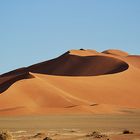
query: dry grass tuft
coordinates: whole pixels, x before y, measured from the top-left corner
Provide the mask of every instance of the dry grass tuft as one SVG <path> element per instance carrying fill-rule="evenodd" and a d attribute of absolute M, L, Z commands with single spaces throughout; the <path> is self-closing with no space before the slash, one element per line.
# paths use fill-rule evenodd
<path fill-rule="evenodd" d="M 106 135 L 99 133 L 101 132 L 95 131 L 93 132 L 92 132 L 86 135 L 86 137 L 101 138 L 106 137 L 108 137 Z"/>
<path fill-rule="evenodd" d="M 47 137 L 42 140 L 53 140 L 49 137 Z"/>
<path fill-rule="evenodd" d="M 10 132 L 6 131 L 1 131 L 0 134 L 0 140 L 12 140 L 12 136 Z"/>

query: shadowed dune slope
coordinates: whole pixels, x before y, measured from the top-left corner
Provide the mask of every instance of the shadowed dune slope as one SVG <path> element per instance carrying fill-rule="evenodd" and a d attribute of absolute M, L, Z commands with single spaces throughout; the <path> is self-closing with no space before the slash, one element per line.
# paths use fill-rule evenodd
<path fill-rule="evenodd" d="M 6 74 L 6 76 L 1 76 L 0 79 L 0 93 L 4 92 L 6 90 L 13 84 L 17 81 L 24 79 L 27 79 L 32 78 L 34 77 L 30 75 L 29 72 L 22 72 L 24 73 L 14 74 Z"/>
<path fill-rule="evenodd" d="M 115 54 L 119 54 L 119 55 L 110 54 L 104 53 L 100 53 L 93 50 L 86 50 L 82 49 L 80 50 L 73 50 L 68 52 L 57 58 L 47 61 L 33 65 L 28 67 L 19 69 L 0 75 L 0 93 L 4 93 L 0 95 L 0 115 L 31 115 L 35 114 L 39 115 L 46 114 L 77 114 L 114 113 L 133 112 L 132 109 L 140 109 L 140 85 L 139 87 L 140 77 L 139 60 L 140 56 L 122 55 L 121 51 L 117 51 L 113 50 Z"/>
<path fill-rule="evenodd" d="M 128 64 L 123 61 L 116 58 L 105 56 L 98 55 L 90 56 L 79 56 L 67 54 L 58 58 L 38 64 L 32 66 L 27 69 L 30 71 L 36 73 L 47 74 L 51 75 L 68 76 L 94 76 L 107 74 L 111 74 L 121 72 L 129 68 Z"/>
<path fill-rule="evenodd" d="M 36 73 L 47 74 L 51 75 L 70 76 L 94 76 L 107 74 L 111 74 L 121 72 L 125 70 L 129 67 L 127 63 L 123 62 L 123 61 L 116 58 L 114 58 L 103 56 L 82 56 L 66 55 L 66 56 L 56 59 L 38 64 L 32 66 L 27 69 L 30 71 Z"/>
<path fill-rule="evenodd" d="M 21 68 L 8 72 L 1 75 L 0 76 L 1 77 L 5 77 L 9 76 L 18 75 L 25 73 L 28 73 L 27 69 L 26 68 L 26 67 L 22 68 Z"/>

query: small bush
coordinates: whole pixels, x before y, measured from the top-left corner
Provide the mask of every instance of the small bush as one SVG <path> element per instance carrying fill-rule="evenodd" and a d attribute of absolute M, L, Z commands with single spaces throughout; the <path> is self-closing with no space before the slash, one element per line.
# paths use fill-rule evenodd
<path fill-rule="evenodd" d="M 126 129 L 124 131 L 123 129 L 123 134 L 132 134 L 134 133 Z"/>
<path fill-rule="evenodd" d="M 102 134 L 99 132 L 95 131 L 91 133 L 86 135 L 86 137 L 87 137 L 100 138 L 105 137 L 107 136 Z"/>
<path fill-rule="evenodd" d="M 86 50 L 82 48 L 78 50 L 84 50 L 82 51 Z"/>
<path fill-rule="evenodd" d="M 46 136 L 46 134 L 44 133 L 37 133 L 37 134 L 32 137 L 35 138 L 42 138 Z"/>
<path fill-rule="evenodd" d="M 49 137 L 47 137 L 42 140 L 53 140 Z"/>
<path fill-rule="evenodd" d="M 10 132 L 7 131 L 3 132 L 5 131 L 1 131 L 0 134 L 0 140 L 12 140 L 12 136 Z"/>

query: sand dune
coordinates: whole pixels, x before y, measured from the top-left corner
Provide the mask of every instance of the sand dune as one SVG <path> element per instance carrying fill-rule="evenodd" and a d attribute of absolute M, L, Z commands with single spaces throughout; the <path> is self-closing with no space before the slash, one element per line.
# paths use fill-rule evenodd
<path fill-rule="evenodd" d="M 117 113 L 132 112 L 135 108 L 135 110 L 140 109 L 140 101 L 139 103 L 140 95 L 140 85 L 139 87 L 140 77 L 139 60 L 140 56 L 136 56 L 128 55 L 128 53 L 117 50 L 108 50 L 101 53 L 97 52 L 93 50 L 85 50 L 72 50 L 67 52 L 61 56 L 52 60 L 47 61 L 24 68 L 15 70 L 0 76 L 0 93 L 1 91 L 0 100 L 0 115 L 17 115 L 40 114 L 94 114 Z"/>
<path fill-rule="evenodd" d="M 126 57 L 126 61 L 129 63 L 130 63 L 135 67 L 140 68 L 140 56 L 136 55 L 128 55 L 130 56 Z"/>
<path fill-rule="evenodd" d="M 102 53 L 114 55 L 120 56 L 124 57 L 130 55 L 128 53 L 120 50 L 111 49 L 109 50 L 103 51 Z"/>

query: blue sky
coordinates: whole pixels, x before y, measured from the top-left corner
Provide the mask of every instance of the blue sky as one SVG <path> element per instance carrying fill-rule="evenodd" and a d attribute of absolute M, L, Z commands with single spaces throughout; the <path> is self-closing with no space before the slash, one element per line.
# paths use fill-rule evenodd
<path fill-rule="evenodd" d="M 140 0 L 2 0 L 0 2 L 0 74 L 16 68 L 26 66 L 42 61 L 56 57 L 68 50 L 73 49 L 85 48 L 86 49 L 94 49 L 98 51 L 102 51 L 110 48 L 123 50 L 133 54 L 140 54 Z"/>

